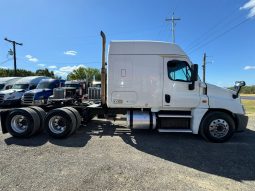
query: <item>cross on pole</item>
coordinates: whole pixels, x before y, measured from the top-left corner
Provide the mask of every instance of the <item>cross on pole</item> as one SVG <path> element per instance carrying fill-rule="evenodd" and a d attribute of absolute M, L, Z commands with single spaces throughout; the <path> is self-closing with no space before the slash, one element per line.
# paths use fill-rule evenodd
<path fill-rule="evenodd" d="M 175 19 L 174 14 L 173 12 L 171 19 L 166 19 L 167 22 L 170 21 L 172 22 L 172 29 L 171 27 L 172 35 L 172 43 L 175 43 L 175 31 L 176 21 L 182 20 L 180 18 L 176 18 Z"/>
<path fill-rule="evenodd" d="M 9 42 L 13 44 L 13 49 L 14 63 L 14 76 L 17 76 L 17 72 L 16 59 L 16 45 L 18 45 L 22 46 L 23 44 L 22 43 L 18 43 L 15 41 L 10 40 L 6 38 L 3 40 L 7 40 L 5 41 Z"/>

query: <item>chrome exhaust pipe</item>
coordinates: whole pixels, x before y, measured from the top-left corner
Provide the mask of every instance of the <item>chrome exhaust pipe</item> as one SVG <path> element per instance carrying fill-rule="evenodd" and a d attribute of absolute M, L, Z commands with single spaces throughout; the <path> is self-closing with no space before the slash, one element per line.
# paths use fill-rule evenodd
<path fill-rule="evenodd" d="M 106 105 L 106 69 L 105 64 L 106 66 L 105 59 L 105 51 L 106 41 L 106 37 L 103 31 L 101 31 L 101 34 L 100 32 L 102 39 L 102 60 L 101 77 L 101 103 L 103 106 Z"/>

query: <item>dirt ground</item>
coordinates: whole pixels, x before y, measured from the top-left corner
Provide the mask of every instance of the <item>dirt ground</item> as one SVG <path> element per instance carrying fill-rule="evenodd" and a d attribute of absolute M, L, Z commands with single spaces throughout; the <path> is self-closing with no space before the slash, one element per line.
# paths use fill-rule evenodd
<path fill-rule="evenodd" d="M 50 139 L 46 133 L 27 139 L 19 139 L 11 137 L 9 134 L 0 134 L 0 190 L 114 190 L 218 190 L 246 190 L 255 191 L 255 117 L 249 119 L 249 125 L 246 133 L 237 133 L 229 142 L 221 144 L 215 144 L 206 142 L 200 137 L 196 135 L 175 133 L 167 134 L 161 134 L 154 132 L 142 132 L 132 133 L 125 126 L 125 121 L 115 121 L 110 122 L 96 119 L 86 126 L 80 128 L 76 134 L 69 138 L 61 140 Z"/>

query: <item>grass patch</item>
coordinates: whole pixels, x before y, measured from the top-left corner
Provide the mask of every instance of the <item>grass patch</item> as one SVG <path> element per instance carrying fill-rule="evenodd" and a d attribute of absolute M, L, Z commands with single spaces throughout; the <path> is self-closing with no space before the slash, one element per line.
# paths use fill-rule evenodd
<path fill-rule="evenodd" d="M 246 112 L 247 115 L 250 115 L 255 116 L 255 100 L 242 100 L 242 104 L 244 105 Z"/>
<path fill-rule="evenodd" d="M 255 94 L 240 94 L 240 96 L 251 96 L 255 97 Z"/>

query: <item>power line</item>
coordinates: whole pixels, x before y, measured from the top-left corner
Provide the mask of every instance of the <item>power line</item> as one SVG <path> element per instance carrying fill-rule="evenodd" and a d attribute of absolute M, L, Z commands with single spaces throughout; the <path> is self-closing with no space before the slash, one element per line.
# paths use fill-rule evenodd
<path fill-rule="evenodd" d="M 186 46 L 185 49 L 192 49 L 199 45 L 210 35 L 214 33 L 218 30 L 218 28 L 224 24 L 225 29 L 227 25 L 231 23 L 239 17 L 241 16 L 237 16 L 231 19 L 232 16 L 239 12 L 238 7 L 240 7 L 240 5 L 237 5 L 234 10 L 229 14 L 222 19 L 219 20 L 216 24 L 211 27 L 205 32 L 201 34 L 201 35 Z"/>
<path fill-rule="evenodd" d="M 195 49 L 189 52 L 189 54 L 190 54 L 200 49 L 200 48 L 205 46 L 211 43 L 221 37 L 230 32 L 239 26 L 245 23 L 251 19 L 248 18 L 239 23 L 226 30 L 225 31 L 218 35 L 214 38 L 202 44 Z"/>
<path fill-rule="evenodd" d="M 14 58 L 8 58 L 8 59 L 0 63 L 0 64 L 4 64 L 8 62 Z"/>

